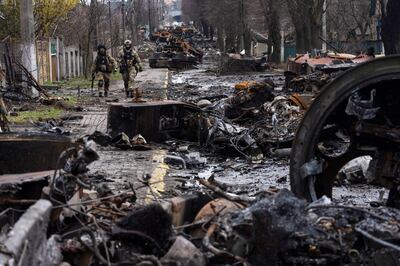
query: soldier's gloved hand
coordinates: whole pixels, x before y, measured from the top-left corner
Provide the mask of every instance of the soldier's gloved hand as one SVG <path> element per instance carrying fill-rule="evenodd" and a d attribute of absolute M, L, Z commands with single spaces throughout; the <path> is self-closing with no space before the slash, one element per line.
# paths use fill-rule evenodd
<path fill-rule="evenodd" d="M 92 79 L 95 79 L 96 73 L 94 71 L 92 74 Z"/>
<path fill-rule="evenodd" d="M 143 70 L 142 66 L 140 65 L 139 64 L 138 71 L 140 72 L 144 71 Z"/>

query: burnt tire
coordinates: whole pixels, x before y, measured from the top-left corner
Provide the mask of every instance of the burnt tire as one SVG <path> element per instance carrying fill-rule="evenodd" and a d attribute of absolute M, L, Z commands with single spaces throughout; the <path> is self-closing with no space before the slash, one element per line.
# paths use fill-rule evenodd
<path fill-rule="evenodd" d="M 297 131 L 292 147 L 292 151 L 290 163 L 290 179 L 291 189 L 296 196 L 310 200 L 311 198 L 308 179 L 301 176 L 300 170 L 303 165 L 313 159 L 315 155 L 317 147 L 316 146 L 323 128 L 332 112 L 333 112 L 357 90 L 375 83 L 395 79 L 400 79 L 400 56 L 391 56 L 384 58 L 374 60 L 360 65 L 346 72 L 338 77 L 332 82 L 325 87 L 306 113 Z M 315 188 L 315 191 L 318 197 L 323 195 L 332 196 L 332 190 L 333 182 L 331 176 L 318 175 Z"/>

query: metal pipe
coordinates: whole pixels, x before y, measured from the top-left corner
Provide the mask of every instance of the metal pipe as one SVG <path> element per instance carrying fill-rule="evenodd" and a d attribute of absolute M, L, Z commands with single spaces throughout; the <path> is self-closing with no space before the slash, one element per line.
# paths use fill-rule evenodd
<path fill-rule="evenodd" d="M 284 157 L 289 157 L 291 153 L 292 148 L 288 148 L 278 149 L 272 148 L 271 147 L 270 152 L 272 156 L 281 158 Z"/>
<path fill-rule="evenodd" d="M 184 169 L 187 169 L 186 162 L 182 157 L 170 155 L 166 155 L 163 159 L 163 163 L 166 158 L 167 158 L 180 161 L 182 164 Z"/>

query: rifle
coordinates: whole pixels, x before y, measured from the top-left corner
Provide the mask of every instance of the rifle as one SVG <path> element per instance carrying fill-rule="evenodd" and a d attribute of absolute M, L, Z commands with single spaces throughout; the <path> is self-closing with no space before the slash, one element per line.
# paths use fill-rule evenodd
<path fill-rule="evenodd" d="M 126 61 L 124 60 L 120 62 L 119 67 L 120 71 L 119 71 L 121 74 L 128 70 L 128 65 Z"/>

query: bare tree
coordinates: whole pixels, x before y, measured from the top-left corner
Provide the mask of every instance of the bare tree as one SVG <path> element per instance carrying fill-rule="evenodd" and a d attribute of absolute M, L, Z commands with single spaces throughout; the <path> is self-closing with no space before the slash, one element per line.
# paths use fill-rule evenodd
<path fill-rule="evenodd" d="M 280 12 L 282 5 L 280 2 L 272 0 L 259 0 L 261 4 L 265 19 L 268 31 L 268 58 L 270 58 L 272 62 L 278 63 L 280 61 L 281 45 L 281 35 L 280 33 L 281 29 Z"/>
<path fill-rule="evenodd" d="M 144 0 L 128 0 L 127 22 L 130 30 L 130 35 L 134 44 L 138 45 L 141 40 L 140 39 L 139 32 L 139 28 L 141 19 L 141 15 L 144 11 Z"/>
<path fill-rule="evenodd" d="M 359 52 L 366 48 L 364 46 L 365 41 L 375 38 L 372 34 L 372 19 L 370 15 L 371 11 L 371 0 L 330 0 L 327 11 L 329 36 L 328 41 L 333 42 L 339 50 L 343 50 L 349 52 Z"/>
<path fill-rule="evenodd" d="M 312 51 L 315 48 L 321 48 L 321 42 L 319 38 L 322 30 L 322 20 L 323 6 L 324 0 L 285 0 L 288 6 L 288 10 L 292 20 L 295 30 L 296 48 L 298 53 L 303 53 Z"/>

